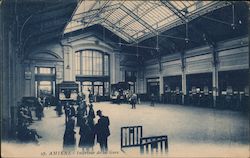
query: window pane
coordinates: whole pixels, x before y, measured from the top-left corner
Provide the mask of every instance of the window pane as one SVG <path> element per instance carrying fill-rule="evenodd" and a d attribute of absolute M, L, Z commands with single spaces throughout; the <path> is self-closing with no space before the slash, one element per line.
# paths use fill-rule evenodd
<path fill-rule="evenodd" d="M 89 89 L 92 93 L 92 82 L 86 81 L 82 83 L 82 91 L 86 96 L 89 92 Z"/>
<path fill-rule="evenodd" d="M 108 76 L 109 74 L 109 57 L 110 56 L 106 55 L 104 57 L 104 75 Z"/>
<path fill-rule="evenodd" d="M 98 51 L 93 50 L 85 50 L 81 52 L 76 52 L 75 62 L 76 66 L 76 74 L 80 74 L 90 76 L 104 76 L 102 75 L 108 76 L 109 74 L 109 57 L 108 55 L 104 55 L 103 57 L 103 53 Z M 82 62 L 82 63 L 79 62 L 83 61 Z M 81 70 L 82 72 L 82 73 L 80 72 Z M 82 60 L 79 59 L 81 58 Z"/>
<path fill-rule="evenodd" d="M 93 85 L 103 85 L 103 82 L 97 81 L 93 83 L 95 84 Z"/>
<path fill-rule="evenodd" d="M 90 51 L 84 51 L 82 52 L 82 56 L 83 60 L 82 58 L 83 64 L 83 75 L 92 75 L 92 52 Z"/>
<path fill-rule="evenodd" d="M 92 82 L 86 81 L 81 84 L 83 85 L 92 85 Z"/>
<path fill-rule="evenodd" d="M 104 94 L 105 96 L 109 96 L 109 82 L 104 82 Z"/>
<path fill-rule="evenodd" d="M 40 67 L 39 69 L 39 73 L 44 74 L 51 74 L 51 68 L 47 68 L 43 67 L 45 68 Z"/>
<path fill-rule="evenodd" d="M 94 51 L 93 52 L 93 75 L 96 75 L 101 76 L 102 74 L 102 70 L 103 72 L 102 67 L 102 63 L 103 65 L 102 58 L 102 54 L 100 52 Z"/>
<path fill-rule="evenodd" d="M 103 96 L 103 86 L 99 86 L 99 95 L 102 96 Z"/>
<path fill-rule="evenodd" d="M 76 52 L 75 57 L 75 62 L 76 66 L 75 64 L 76 70 L 76 74 L 79 75 L 80 73 L 80 52 Z"/>

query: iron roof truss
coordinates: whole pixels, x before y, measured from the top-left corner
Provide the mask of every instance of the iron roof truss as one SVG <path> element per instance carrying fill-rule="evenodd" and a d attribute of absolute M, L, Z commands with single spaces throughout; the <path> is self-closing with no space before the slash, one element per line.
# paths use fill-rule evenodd
<path fill-rule="evenodd" d="M 196 18 L 212 11 L 232 4 L 231 2 L 223 1 L 170 1 L 166 0 L 138 1 L 122 1 L 118 0 L 116 1 L 112 0 L 102 1 L 101 0 L 91 1 L 84 0 L 79 2 L 79 4 L 74 13 L 71 19 L 68 23 L 64 31 L 66 33 L 86 28 L 95 24 L 99 24 L 108 29 L 129 43 L 137 43 L 151 37 L 158 35 L 163 32 L 176 26 L 185 24 L 190 21 Z"/>

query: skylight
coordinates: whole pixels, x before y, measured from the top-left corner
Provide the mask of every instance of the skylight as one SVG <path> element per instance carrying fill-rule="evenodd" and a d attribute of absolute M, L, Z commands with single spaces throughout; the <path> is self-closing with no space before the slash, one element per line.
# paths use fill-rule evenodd
<path fill-rule="evenodd" d="M 83 29 L 96 24 L 99 24 L 108 29 L 126 41 L 130 43 L 137 42 L 145 39 L 155 35 L 163 31 L 171 28 L 178 25 L 184 24 L 187 20 L 189 21 L 197 17 L 200 15 L 227 5 L 229 5 L 229 3 L 221 1 L 170 1 L 166 0 L 152 1 L 124 1 L 126 0 L 113 1 L 109 0 L 105 1 L 97 0 L 99 1 L 89 1 L 85 0 L 80 2 L 74 13 L 71 20 L 67 25 L 63 33 L 67 33 L 81 29 Z"/>

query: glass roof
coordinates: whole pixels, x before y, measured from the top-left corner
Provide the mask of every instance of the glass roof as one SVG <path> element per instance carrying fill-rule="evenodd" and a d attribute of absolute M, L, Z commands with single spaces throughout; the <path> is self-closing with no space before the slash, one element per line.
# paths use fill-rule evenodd
<path fill-rule="evenodd" d="M 67 25 L 63 33 L 67 33 L 88 27 L 97 24 L 99 24 L 103 26 L 119 36 L 129 43 L 136 42 L 145 38 L 149 35 L 156 35 L 165 29 L 165 30 L 171 26 L 176 26 L 183 23 L 186 19 L 182 19 L 185 18 L 191 17 L 194 14 L 207 8 L 207 11 L 211 11 L 214 9 L 218 8 L 219 1 L 183 1 L 153 0 L 140 0 L 136 1 L 136 0 L 131 1 L 121 0 L 116 1 L 112 0 L 106 0 L 104 1 L 100 0 L 96 1 L 92 0 L 84 0 L 80 1 L 73 15 L 71 21 Z M 212 8 L 211 6 L 217 6 Z"/>

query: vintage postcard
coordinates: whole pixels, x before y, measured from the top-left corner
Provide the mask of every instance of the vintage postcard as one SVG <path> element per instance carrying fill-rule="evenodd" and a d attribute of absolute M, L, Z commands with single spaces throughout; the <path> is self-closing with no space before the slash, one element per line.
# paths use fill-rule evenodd
<path fill-rule="evenodd" d="M 1 158 L 27 158 L 120 157 L 184 157 L 234 157 L 247 158 L 250 156 L 249 97 L 249 3 L 244 1 L 131 0 L 0 0 L 0 71 L 1 135 Z"/>

